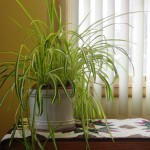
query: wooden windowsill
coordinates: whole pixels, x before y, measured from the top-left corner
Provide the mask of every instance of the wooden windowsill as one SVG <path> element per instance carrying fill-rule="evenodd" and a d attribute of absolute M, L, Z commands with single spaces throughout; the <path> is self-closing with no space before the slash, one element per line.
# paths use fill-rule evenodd
<path fill-rule="evenodd" d="M 115 84 L 114 82 L 114 90 L 113 88 L 114 92 L 114 97 L 119 97 L 119 80 L 116 80 Z M 132 97 L 132 76 L 129 77 L 128 88 L 128 97 Z M 143 80 L 143 97 L 146 97 L 146 78 L 144 75 Z M 90 91 L 93 95 L 94 91 L 94 86 L 91 82 L 90 89 Z M 106 87 L 102 86 L 102 97 L 105 97 L 105 88 Z"/>

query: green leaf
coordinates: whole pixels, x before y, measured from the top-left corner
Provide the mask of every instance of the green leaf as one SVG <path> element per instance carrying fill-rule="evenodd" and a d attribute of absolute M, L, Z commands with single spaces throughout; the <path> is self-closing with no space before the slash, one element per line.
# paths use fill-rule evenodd
<path fill-rule="evenodd" d="M 40 116 L 42 115 L 43 111 L 43 104 L 42 91 L 43 84 L 41 85 L 39 85 L 36 89 L 36 98 L 35 98 L 37 102 L 38 110 L 38 111 L 37 115 Z"/>

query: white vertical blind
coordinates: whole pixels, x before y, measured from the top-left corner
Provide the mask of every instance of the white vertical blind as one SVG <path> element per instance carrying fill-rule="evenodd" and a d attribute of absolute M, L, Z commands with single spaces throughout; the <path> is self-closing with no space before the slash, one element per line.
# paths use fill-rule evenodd
<path fill-rule="evenodd" d="M 79 12 L 79 1 L 77 0 L 76 1 L 72 0 L 68 0 L 69 2 L 68 1 L 69 6 L 67 6 L 71 9 L 69 9 L 69 13 L 68 22 L 70 23 L 71 29 L 76 29 L 78 24 L 79 24 L 78 14 Z M 72 9 L 71 6 L 74 6 Z"/>
<path fill-rule="evenodd" d="M 147 58 L 146 68 L 147 72 L 146 77 L 146 91 L 147 105 L 147 109 L 146 109 L 148 114 L 150 115 L 150 58 L 149 60 L 150 56 L 150 34 L 147 34 L 147 47 L 146 45 L 147 49 L 147 56 L 148 60 Z M 147 33 L 150 33 L 150 15 L 148 12 L 147 17 Z M 146 5 L 145 3 L 146 9 L 146 11 L 150 11 L 150 0 L 146 0 Z"/>
<path fill-rule="evenodd" d="M 136 116 L 141 116 L 142 114 L 142 105 L 143 85 L 143 61 L 144 37 L 144 17 L 143 13 L 136 13 L 135 15 L 134 13 L 133 24 L 133 28 L 134 26 L 133 33 L 133 42 L 138 44 L 133 44 L 133 59 L 134 57 L 133 61 L 132 59 L 134 67 L 133 84 L 132 92 L 133 96 L 132 103 L 133 101 L 132 109 L 133 107 L 133 114 Z M 134 5 L 133 6 L 133 11 L 143 11 L 144 9 L 144 1 L 142 0 L 133 0 L 133 3 L 135 4 L 136 2 L 136 5 Z"/>
<path fill-rule="evenodd" d="M 119 77 L 119 87 L 122 87 L 120 88 L 119 89 L 119 114 L 122 115 L 127 116 L 128 114 L 128 100 L 127 102 L 128 96 L 128 79 L 129 61 L 128 59 L 124 54 L 120 53 L 119 54 L 119 62 L 122 67 L 118 67 Z M 129 26 L 126 24 L 129 24 L 129 15 L 124 15 L 120 17 L 117 17 L 116 20 L 116 24 L 116 28 L 118 35 L 116 35 L 116 38 L 123 39 L 127 41 L 129 41 Z M 129 0 L 124 1 L 120 0 L 116 0 L 116 5 L 117 9 L 116 13 L 117 13 L 116 15 L 124 14 L 129 12 Z M 119 44 L 123 46 L 121 47 L 125 49 L 128 54 L 129 52 L 129 43 L 127 42 L 116 42 L 116 44 Z M 119 23 L 121 24 L 117 24 L 117 23 Z M 123 69 L 124 68 L 126 69 Z"/>
<path fill-rule="evenodd" d="M 79 24 L 79 20 L 78 15 L 79 17 L 78 13 L 79 15 L 79 1 L 77 0 L 76 1 L 72 0 L 61 0 L 60 3 L 61 7 L 63 8 L 62 13 L 63 18 L 62 19 L 64 24 L 68 26 L 68 28 L 74 30 L 72 29 L 76 29 L 77 25 Z M 75 7 L 72 7 L 73 6 Z"/>
<path fill-rule="evenodd" d="M 105 18 L 109 16 L 111 16 L 115 14 L 115 0 L 106 0 L 104 1 L 103 2 L 103 9 L 104 7 L 103 13 L 103 17 Z M 105 22 L 103 25 L 104 27 L 110 24 L 112 24 L 112 25 L 104 29 L 106 30 L 102 31 L 104 32 L 103 34 L 105 35 L 107 39 L 114 39 L 115 33 L 114 35 L 115 31 L 114 33 L 115 25 L 114 27 L 115 19 L 113 18 L 111 19 L 110 20 Z M 106 107 L 107 115 L 110 116 L 113 112 L 113 103 L 112 101 L 108 101 L 106 105 Z M 113 80 L 114 76 L 114 74 L 112 70 L 108 69 L 107 72 L 109 79 L 109 83 L 111 84 Z M 110 50 L 112 55 L 113 55 L 113 51 L 112 49 L 108 49 L 109 52 Z M 112 41 L 109 43 L 113 45 L 115 43 Z M 112 89 L 113 91 L 113 83 L 111 87 Z"/>
<path fill-rule="evenodd" d="M 102 99 L 102 103 L 107 116 L 116 117 L 141 117 L 150 118 L 149 113 L 150 115 L 150 53 L 150 13 L 147 13 L 146 18 L 143 12 L 131 13 L 127 12 L 142 11 L 146 10 L 150 11 L 150 0 L 62 0 L 63 3 L 68 1 L 70 9 L 66 9 L 67 13 L 69 16 L 71 22 L 77 23 L 78 17 L 76 17 L 77 11 L 77 7 L 79 4 L 79 25 L 85 17 L 89 14 L 84 23 L 80 29 L 80 33 L 93 22 L 111 15 L 126 14 L 121 17 L 115 17 L 112 19 L 103 23 L 99 28 L 105 27 L 109 24 L 115 24 L 103 29 L 103 34 L 108 38 L 106 39 L 111 39 L 116 38 L 123 39 L 131 42 L 113 42 L 109 44 L 116 44 L 120 46 L 125 49 L 130 56 L 134 67 L 134 74 L 132 73 L 132 69 L 129 65 L 129 59 L 120 53 L 114 54 L 114 56 L 119 63 L 118 67 L 119 77 L 119 82 L 118 80 L 119 88 L 118 92 L 119 96 L 114 103 L 105 101 L 103 101 L 102 94 L 101 86 L 94 85 L 95 90 L 98 94 L 99 101 Z M 146 98 L 147 102 L 145 106 L 145 97 L 143 97 L 143 77 L 146 78 Z M 110 84 L 112 80 L 114 75 L 110 70 L 107 72 L 110 78 Z M 116 86 L 112 85 L 112 90 L 116 91 Z M 101 80 L 97 78 L 97 82 L 101 83 Z M 130 91 L 132 97 L 128 97 Z M 144 23 L 148 24 L 145 29 Z M 123 68 L 119 67 L 120 64 Z M 145 115 L 145 109 L 147 110 Z M 143 63 L 144 59 L 146 61 Z M 128 86 L 130 82 L 130 87 Z M 144 7 L 144 3 L 146 4 Z M 90 36 L 88 39 L 90 40 Z"/>
<path fill-rule="evenodd" d="M 82 24 L 79 31 L 80 32 L 84 31 L 91 23 L 90 20 L 90 14 L 89 16 L 90 10 L 90 0 L 79 0 L 79 10 L 80 8 L 79 17 L 79 24 L 83 23 Z M 83 22 L 83 21 L 84 19 L 84 23 L 81 22 Z"/>
<path fill-rule="evenodd" d="M 102 7 L 103 5 L 103 0 L 94 0 L 96 1 L 92 1 L 91 6 L 91 17 L 92 15 L 91 19 L 91 23 L 93 23 L 97 21 L 102 19 L 103 17 L 103 11 L 102 9 L 98 9 L 100 8 L 96 6 L 98 6 Z M 101 100 L 102 94 L 102 88 L 100 82 L 101 84 L 101 82 L 100 78 L 96 77 L 96 84 L 94 84 L 94 90 L 95 88 L 94 92 L 94 96 L 99 103 L 100 98 Z M 101 23 L 98 27 L 97 25 L 97 30 L 98 30 L 102 28 L 102 24 Z M 97 39 L 99 42 L 102 38 L 100 37 L 98 37 Z"/>

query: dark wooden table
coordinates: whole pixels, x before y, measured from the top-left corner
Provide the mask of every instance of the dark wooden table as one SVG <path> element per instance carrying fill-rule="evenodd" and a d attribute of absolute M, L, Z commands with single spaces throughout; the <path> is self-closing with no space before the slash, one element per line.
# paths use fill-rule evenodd
<path fill-rule="evenodd" d="M 129 139 L 116 139 L 113 143 L 111 139 L 89 139 L 90 146 L 91 150 L 150 150 L 150 140 L 146 139 L 131 139 L 127 138 Z M 86 148 L 86 144 L 84 140 L 85 139 L 77 139 L 73 138 L 75 139 L 58 139 L 57 142 L 58 150 L 85 150 Z M 8 140 L 4 140 L 1 144 L 0 150 L 25 150 L 25 148 L 23 144 L 22 145 L 22 140 L 18 139 L 14 139 L 14 140 L 11 146 L 9 148 L 9 140 L 7 139 Z M 46 143 L 45 148 L 45 150 L 54 150 L 54 148 L 53 144 L 51 140 L 50 140 Z M 39 150 L 39 148 L 37 144 L 36 146 L 36 150 Z M 44 141 L 41 141 L 42 144 L 44 144 Z"/>

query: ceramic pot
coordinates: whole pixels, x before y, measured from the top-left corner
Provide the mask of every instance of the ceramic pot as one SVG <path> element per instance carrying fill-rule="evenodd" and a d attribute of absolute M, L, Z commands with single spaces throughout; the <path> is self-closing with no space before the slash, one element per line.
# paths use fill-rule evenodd
<path fill-rule="evenodd" d="M 49 130 L 48 126 L 48 122 L 49 122 L 52 128 L 58 131 L 63 130 L 70 130 L 74 128 L 75 127 L 73 113 L 73 102 L 69 100 L 69 99 L 63 89 L 59 89 L 59 98 L 57 98 L 53 104 L 51 102 L 54 91 L 50 89 L 51 90 L 42 90 L 43 104 L 43 114 L 40 116 L 35 115 L 35 120 L 34 125 L 35 129 L 40 130 Z M 34 121 L 33 120 L 34 104 L 35 104 L 36 112 L 38 108 L 35 103 L 35 99 L 36 90 L 32 90 L 31 94 L 30 95 L 30 122 Z M 71 94 L 71 89 L 67 89 L 68 93 Z"/>

